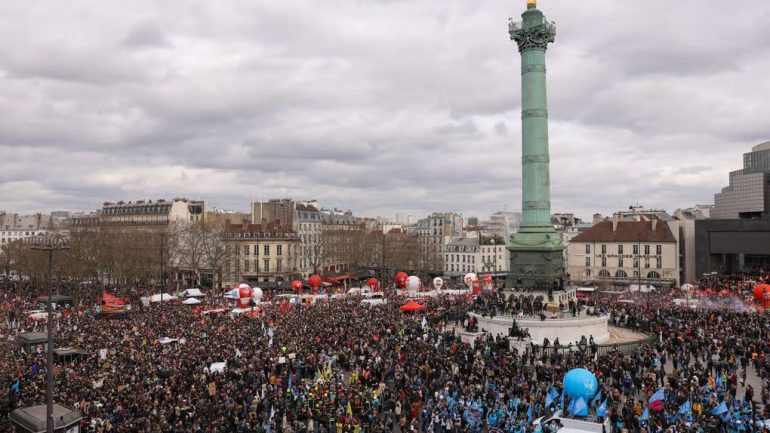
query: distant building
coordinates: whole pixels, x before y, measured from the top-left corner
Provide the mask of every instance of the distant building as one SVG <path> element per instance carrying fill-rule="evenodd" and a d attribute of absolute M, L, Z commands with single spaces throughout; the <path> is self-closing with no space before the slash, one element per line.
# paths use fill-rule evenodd
<path fill-rule="evenodd" d="M 298 218 L 295 201 L 287 197 L 282 199 L 274 199 L 264 202 L 252 202 L 252 224 L 258 224 L 271 221 L 279 221 L 281 225 L 292 230 L 298 231 Z"/>
<path fill-rule="evenodd" d="M 251 220 L 251 214 L 244 212 L 231 211 L 212 209 L 214 210 L 207 211 L 205 217 L 206 224 L 217 226 L 224 226 L 230 224 L 248 224 Z"/>
<path fill-rule="evenodd" d="M 116 203 L 105 202 L 102 208 L 100 218 L 100 225 L 105 226 L 142 227 L 167 227 L 173 222 L 188 223 L 197 223 L 204 222 L 206 213 L 206 203 L 202 200 L 190 200 L 183 198 L 176 198 L 172 200 L 138 200 L 134 202 L 128 202 L 120 201 Z"/>
<path fill-rule="evenodd" d="M 321 234 L 321 230 L 322 220 L 320 212 L 315 201 L 296 203 L 297 218 L 299 227 L 299 234 L 301 243 L 298 268 L 303 277 L 308 277 L 314 273 L 319 272 L 323 265 L 323 256 Z"/>
<path fill-rule="evenodd" d="M 610 286 L 622 287 L 632 284 L 649 284 L 655 286 L 671 286 L 678 285 L 679 273 L 677 240 L 668 224 L 659 218 L 646 218 L 639 220 L 625 220 L 617 213 L 611 221 L 601 222 L 585 230 L 573 238 L 570 243 L 569 271 L 571 279 L 574 283 L 585 284 L 597 283 Z"/>
<path fill-rule="evenodd" d="M 770 269 L 770 142 L 765 142 L 752 147 L 751 152 L 743 154 L 743 168 L 729 173 L 729 185 L 714 196 L 714 205 L 710 212 L 710 219 L 695 219 L 694 224 L 696 277 L 706 273 L 729 273 L 755 271 L 762 269 Z"/>
<path fill-rule="evenodd" d="M 297 261 L 300 251 L 300 238 L 296 232 L 280 225 L 277 221 L 266 224 L 231 224 L 226 228 L 223 240 L 230 259 L 225 267 L 223 279 L 225 286 L 243 282 L 255 285 L 264 282 L 289 281 L 297 274 Z"/>
<path fill-rule="evenodd" d="M 470 236 L 453 240 L 443 247 L 443 253 L 444 275 L 456 277 L 461 277 L 470 272 L 480 275 L 488 273 L 498 277 L 506 277 L 509 267 L 509 252 L 502 238 L 486 238 L 475 236 Z"/>
<path fill-rule="evenodd" d="M 770 141 L 752 147 L 752 151 L 743 155 L 743 169 L 731 172 L 729 176 L 729 185 L 716 194 L 714 199 L 715 203 L 711 215 L 711 219 L 770 219 Z"/>
<path fill-rule="evenodd" d="M 517 232 L 521 223 L 521 213 L 515 212 L 500 211 L 491 215 L 489 221 L 484 224 L 486 229 L 489 233 L 501 238 L 508 242 L 512 234 Z"/>
<path fill-rule="evenodd" d="M 463 237 L 463 218 L 461 214 L 452 212 L 445 212 L 441 213 L 435 213 L 425 218 L 418 220 L 416 228 L 417 232 L 420 251 L 421 262 L 418 267 L 427 274 L 442 273 L 444 269 L 443 258 L 443 254 L 444 246 L 456 239 Z"/>
<path fill-rule="evenodd" d="M 51 215 L 37 214 L 22 215 L 15 213 L 10 213 L 0 212 L 0 247 L 16 241 L 23 241 L 24 239 L 31 238 L 46 233 L 57 226 L 56 220 Z"/>
<path fill-rule="evenodd" d="M 696 242 L 695 229 L 696 221 L 708 219 L 709 207 L 697 206 L 685 209 L 677 209 L 674 213 L 673 217 L 678 221 L 679 227 L 679 252 L 680 256 L 681 282 L 694 282 L 698 277 L 696 269 Z"/>

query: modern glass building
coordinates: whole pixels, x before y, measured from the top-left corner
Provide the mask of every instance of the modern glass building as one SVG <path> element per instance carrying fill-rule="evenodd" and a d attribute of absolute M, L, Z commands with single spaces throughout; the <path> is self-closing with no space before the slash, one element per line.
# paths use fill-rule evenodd
<path fill-rule="evenodd" d="M 719 193 L 715 194 L 715 205 L 711 214 L 711 218 L 716 219 L 770 219 L 770 142 L 766 142 L 753 147 L 751 152 L 744 154 L 744 169 L 730 172 L 729 179 L 729 185 Z"/>

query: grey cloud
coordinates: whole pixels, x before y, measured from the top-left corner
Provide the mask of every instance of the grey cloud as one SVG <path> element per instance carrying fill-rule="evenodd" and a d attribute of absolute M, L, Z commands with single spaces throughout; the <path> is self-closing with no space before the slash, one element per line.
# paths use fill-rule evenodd
<path fill-rule="evenodd" d="M 205 197 L 215 206 L 245 209 L 256 195 L 313 198 L 366 215 L 406 212 L 418 215 L 446 209 L 481 215 L 505 208 L 516 210 L 520 200 L 520 89 L 518 52 L 507 36 L 506 17 L 520 14 L 524 2 L 408 1 L 331 0 L 323 3 L 229 0 L 190 7 L 187 1 L 142 1 L 121 5 L 45 4 L 50 13 L 42 17 L 11 1 L 0 5 L 0 15 L 10 18 L 0 30 L 2 40 L 26 42 L 0 46 L 0 151 L 0 209 L 36 211 L 57 208 L 95 209 L 103 200 L 188 196 Z M 770 116 L 766 108 L 769 35 L 762 28 L 770 9 L 764 2 L 748 2 L 727 12 L 723 2 L 697 0 L 633 2 L 542 2 L 542 8 L 558 25 L 557 42 L 548 50 L 549 104 L 554 210 L 606 213 L 639 201 L 650 206 L 672 208 L 705 202 L 727 181 L 727 172 L 740 166 L 742 153 L 766 137 Z"/>

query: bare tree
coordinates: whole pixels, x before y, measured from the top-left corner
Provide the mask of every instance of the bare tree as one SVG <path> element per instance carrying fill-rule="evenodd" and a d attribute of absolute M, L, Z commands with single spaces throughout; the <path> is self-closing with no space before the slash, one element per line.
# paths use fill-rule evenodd
<path fill-rule="evenodd" d="M 206 267 L 212 271 L 213 277 L 212 286 L 222 290 L 223 272 L 225 265 L 229 262 L 231 254 L 224 241 L 225 232 L 226 228 L 224 224 L 214 224 L 216 225 L 203 224 L 201 231 L 201 245 L 202 257 L 205 262 Z"/>

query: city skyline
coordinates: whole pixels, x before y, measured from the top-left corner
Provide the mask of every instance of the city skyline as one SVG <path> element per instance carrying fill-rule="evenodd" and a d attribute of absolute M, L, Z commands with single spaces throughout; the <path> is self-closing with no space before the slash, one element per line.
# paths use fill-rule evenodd
<path fill-rule="evenodd" d="M 517 20 L 525 1 L 495 0 L 482 5 L 456 0 L 441 2 L 360 2 L 339 0 L 318 5 L 310 2 L 230 2 L 191 8 L 185 3 L 140 3 L 116 9 L 100 4 L 80 7 L 46 2 L 0 5 L 2 15 L 12 17 L 0 31 L 4 40 L 25 40 L 26 44 L 0 46 L 0 104 L 5 114 L 0 122 L 0 209 L 16 212 L 99 209 L 103 201 L 188 197 L 207 199 L 211 206 L 244 210 L 252 200 L 286 197 L 318 200 L 323 206 L 349 209 L 361 216 L 408 214 L 419 216 L 446 210 L 479 217 L 499 210 L 520 211 L 520 106 L 518 54 L 507 34 L 507 17 Z M 713 195 L 727 185 L 729 171 L 741 168 L 741 155 L 767 139 L 768 112 L 762 109 L 769 85 L 763 78 L 770 70 L 768 37 L 758 17 L 770 17 L 770 4 L 748 3 L 728 10 L 724 3 L 688 1 L 674 2 L 540 2 L 539 7 L 557 26 L 556 46 L 548 53 L 552 193 L 554 212 L 572 212 L 588 219 L 593 212 L 611 213 L 637 203 L 666 210 L 713 202 Z"/>

